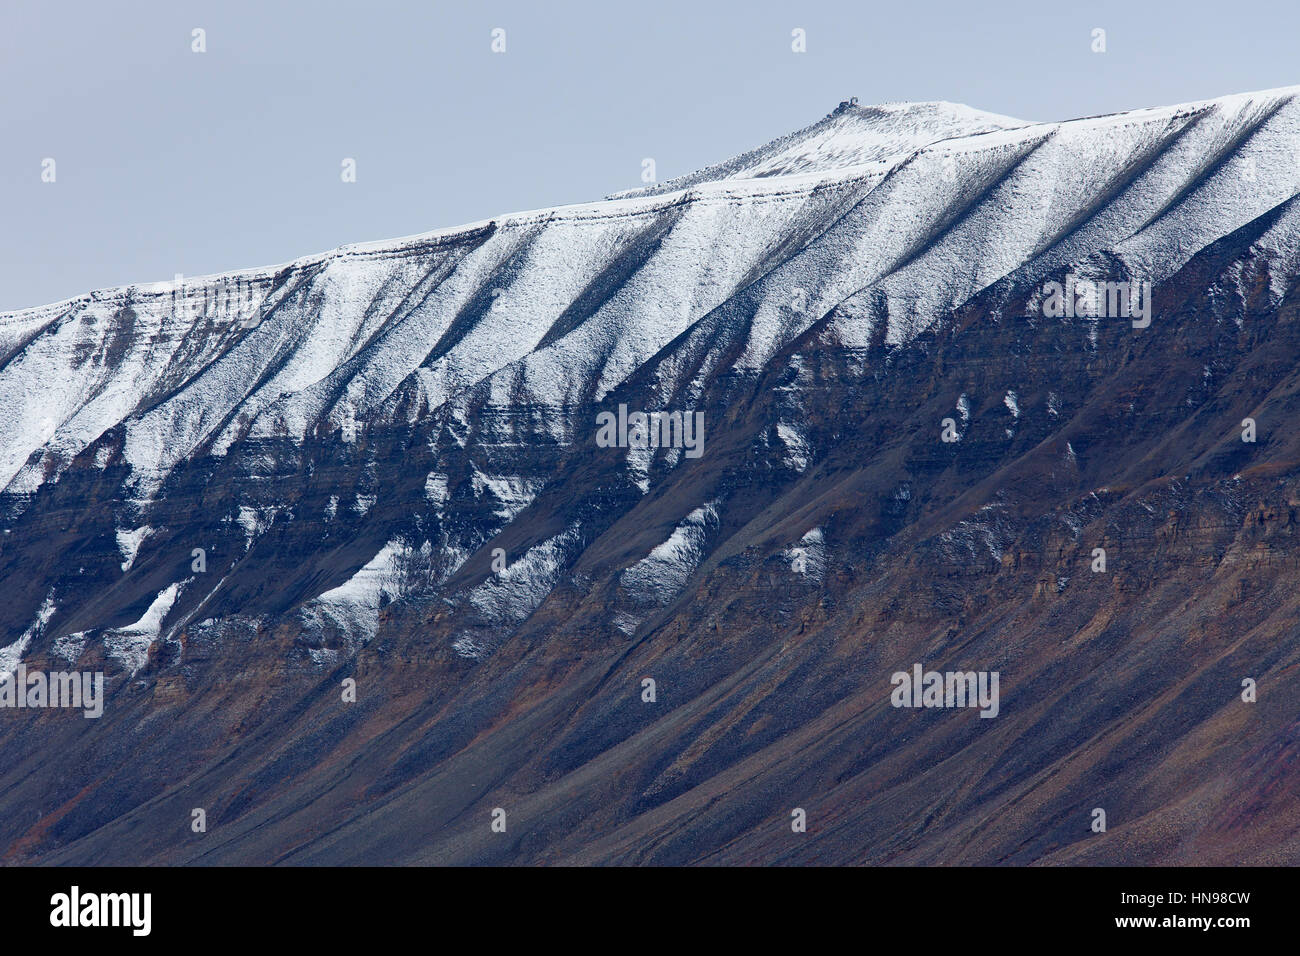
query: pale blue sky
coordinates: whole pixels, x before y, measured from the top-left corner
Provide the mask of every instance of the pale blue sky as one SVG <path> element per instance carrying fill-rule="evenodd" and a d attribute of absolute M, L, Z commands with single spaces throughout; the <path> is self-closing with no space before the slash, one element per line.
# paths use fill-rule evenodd
<path fill-rule="evenodd" d="M 149 0 L 125 3 L 6 0 L 0 7 L 0 310 L 38 305 L 104 287 L 278 263 L 343 244 L 413 234 L 512 211 L 592 199 L 639 184 L 642 158 L 654 157 L 660 180 L 715 162 L 818 119 L 851 94 L 863 102 L 945 99 L 1027 119 L 1061 119 L 1299 83 L 1300 4 L 1285 2 L 912 3 L 665 0 L 640 4 L 541 2 L 280 2 Z M 1107 29 L 1108 52 L 1090 52 L 1092 28 Z M 357 183 L 340 182 L 342 158 L 357 159 Z M 507 53 L 489 50 L 493 27 L 506 29 Z M 809 52 L 791 53 L 790 32 L 805 29 Z M 190 52 L 194 27 L 206 29 L 207 53 Z M 40 182 L 45 157 L 56 159 L 57 182 Z"/>

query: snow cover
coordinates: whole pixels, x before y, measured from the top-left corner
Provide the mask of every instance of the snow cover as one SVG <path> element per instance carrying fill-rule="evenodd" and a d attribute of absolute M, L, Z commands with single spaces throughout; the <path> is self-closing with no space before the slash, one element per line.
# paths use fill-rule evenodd
<path fill-rule="evenodd" d="M 487 494 L 495 503 L 494 515 L 507 523 L 530 504 L 541 487 L 542 483 L 511 475 L 488 475 L 476 471 L 471 478 L 474 495 L 480 498 Z"/>
<path fill-rule="evenodd" d="M 508 563 L 504 570 L 491 575 L 470 593 L 469 600 L 486 621 L 497 624 L 511 624 L 523 621 L 536 609 L 553 589 L 580 539 L 580 525 L 575 523 L 567 527 L 562 533 L 528 549 L 519 559 Z"/>
<path fill-rule="evenodd" d="M 617 194 L 622 197 L 670 192 L 705 182 L 727 179 L 756 179 L 864 165 L 907 154 L 941 140 L 1030 125 L 1020 120 L 975 110 L 965 105 L 939 101 L 894 103 L 875 106 L 844 105 L 819 122 L 731 160 L 661 184 Z"/>
<path fill-rule="evenodd" d="M 70 664 L 76 664 L 90 637 L 90 631 L 81 631 L 64 635 L 56 639 L 53 645 L 53 652 L 61 657 Z"/>
<path fill-rule="evenodd" d="M 162 623 L 183 587 L 183 582 L 175 582 L 159 592 L 140 619 L 127 627 L 106 632 L 103 639 L 107 656 L 118 663 L 127 671 L 133 675 L 147 663 L 149 649 L 159 638 Z"/>
<path fill-rule="evenodd" d="M 776 427 L 778 437 L 785 449 L 784 462 L 798 472 L 803 472 L 808 466 L 811 453 L 806 439 L 801 431 L 795 426 L 781 421 Z"/>
<path fill-rule="evenodd" d="M 521 389 L 537 405 L 560 407 L 590 394 L 603 395 L 760 273 L 740 367 L 758 369 L 775 350 L 840 303 L 846 342 L 883 319 L 889 344 L 903 342 L 988 285 L 1019 270 L 1039 273 L 1107 251 L 1138 275 L 1161 279 L 1203 246 L 1297 194 L 1300 111 L 1293 88 L 1058 123 L 1028 123 L 941 102 L 850 108 L 729 163 L 618 199 L 518 214 L 402 240 L 351 246 L 274 268 L 185 281 L 180 308 L 174 282 L 107 290 L 51 306 L 0 315 L 0 340 L 23 346 L 0 370 L 0 415 L 13 424 L 0 439 L 0 483 L 29 494 L 110 427 L 126 424 L 127 457 L 143 495 L 205 440 L 221 455 L 243 434 L 304 436 L 318 426 L 343 429 L 372 415 L 406 385 L 435 408 L 483 382 L 491 404 L 515 402 Z M 569 328 L 554 325 L 616 255 L 636 249 L 647 256 L 617 290 Z M 1276 285 L 1297 267 L 1297 222 L 1288 214 L 1263 239 Z M 234 283 L 250 290 L 258 321 L 250 324 L 221 294 Z M 803 248 L 764 274 L 764 259 L 780 242 L 805 236 Z M 803 289 L 807 306 L 797 313 L 788 306 L 793 288 Z"/>
<path fill-rule="evenodd" d="M 1015 433 L 1014 423 L 1018 423 L 1020 416 L 1020 409 L 1016 392 L 1013 390 L 1008 390 L 1003 399 L 1004 404 L 1011 414 L 1014 421 L 1013 426 L 1003 429 L 1008 437 L 1013 437 Z"/>
<path fill-rule="evenodd" d="M 117 545 L 124 559 L 120 566 L 123 572 L 129 571 L 134 562 L 140 546 L 145 537 L 155 530 L 146 525 L 131 531 L 117 530 L 116 535 Z"/>
<path fill-rule="evenodd" d="M 824 580 L 826 568 L 826 549 L 822 527 L 814 527 L 804 534 L 796 545 L 786 550 L 783 555 L 793 571 L 811 582 L 820 583 Z"/>
<path fill-rule="evenodd" d="M 130 492 L 145 505 L 174 467 L 200 454 L 227 455 L 244 437 L 293 441 L 335 433 L 351 444 L 386 417 L 444 415 L 448 423 L 520 420 L 508 413 L 527 408 L 530 425 L 498 441 L 573 443 L 585 428 L 567 410 L 599 400 L 653 360 L 653 385 L 665 401 L 690 399 L 721 360 L 751 376 L 817 321 L 846 345 L 904 344 L 983 290 L 1003 281 L 1034 288 L 1055 271 L 1119 270 L 1158 283 L 1209 244 L 1271 210 L 1283 208 L 1260 238 L 1247 275 L 1228 275 L 1223 295 L 1243 295 L 1263 269 L 1275 298 L 1300 270 L 1300 87 L 1061 122 L 1024 122 L 945 102 L 843 107 L 819 122 L 729 161 L 678 179 L 597 202 L 525 212 L 397 240 L 348 246 L 272 268 L 93 292 L 66 302 L 0 315 L 0 484 L 19 506 L 91 446 L 95 468 L 120 459 L 130 467 Z M 534 548 L 473 592 L 472 602 L 487 618 L 514 622 L 537 606 L 558 578 L 576 530 Z M 372 633 L 392 542 L 350 580 L 317 600 L 312 611 Z M 483 465 L 471 487 L 503 522 L 517 517 L 539 491 L 536 481 Z M 689 554 L 689 527 L 673 548 L 625 575 L 634 587 L 673 581 Z M 776 429 L 790 468 L 807 468 L 810 452 L 793 416 Z M 237 516 L 249 546 L 274 518 L 275 509 L 244 505 Z M 133 663 L 148 647 L 149 625 L 106 636 Z M 656 477 L 649 454 L 629 449 L 628 474 L 648 494 Z M 328 516 L 366 517 L 375 498 L 329 499 Z M 118 531 L 124 571 L 130 569 L 149 528 Z M 446 501 L 449 476 L 436 470 L 425 485 L 431 503 Z M 1018 399 L 1009 392 L 1003 403 L 1018 417 Z M 682 460 L 671 451 L 660 455 L 668 469 Z"/>
<path fill-rule="evenodd" d="M 318 628 L 328 622 L 366 640 L 374 636 L 378 627 L 379 610 L 383 601 L 397 596 L 398 590 L 394 573 L 396 557 L 406 548 L 405 542 L 395 539 L 387 542 L 379 552 L 349 579 L 342 584 L 320 595 L 303 608 L 302 617 L 308 626 Z"/>
<path fill-rule="evenodd" d="M 711 501 L 690 512 L 665 541 L 653 548 L 647 556 L 622 572 L 619 583 L 637 603 L 659 605 L 667 604 L 680 592 L 705 555 L 709 538 L 719 525 L 718 501 Z"/>
<path fill-rule="evenodd" d="M 14 643 L 0 649 L 0 681 L 15 671 L 32 639 L 41 635 L 56 609 L 53 599 L 53 590 L 47 596 L 38 612 L 36 619 Z"/>

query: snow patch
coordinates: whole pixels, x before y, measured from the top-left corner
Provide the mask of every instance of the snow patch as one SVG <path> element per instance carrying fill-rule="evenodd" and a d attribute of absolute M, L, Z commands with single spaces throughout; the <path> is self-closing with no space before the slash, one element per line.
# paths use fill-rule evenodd
<path fill-rule="evenodd" d="M 53 652 L 71 664 L 75 664 L 79 658 L 89 638 L 91 631 L 81 631 L 65 635 L 56 639 L 53 645 Z"/>
<path fill-rule="evenodd" d="M 365 642 L 374 637 L 378 627 L 379 610 L 382 604 L 398 596 L 399 588 L 395 573 L 395 560 L 408 547 L 400 539 L 394 539 L 387 542 L 374 557 L 342 584 L 322 594 L 304 606 L 301 613 L 306 624 L 319 628 L 328 623 L 341 628 L 349 635 Z"/>
<path fill-rule="evenodd" d="M 573 551 L 580 540 L 578 523 L 573 523 L 563 532 L 528 550 L 523 556 L 500 572 L 491 575 L 469 594 L 470 603 L 489 622 L 500 624 L 522 623 L 536 609 L 555 587 Z"/>
<path fill-rule="evenodd" d="M 826 549 L 822 527 L 814 527 L 804 534 L 796 545 L 784 551 L 783 555 L 787 563 L 795 573 L 812 582 L 820 583 L 824 580 L 826 569 Z"/>
<path fill-rule="evenodd" d="M 714 500 L 696 508 L 681 521 L 666 540 L 652 549 L 647 556 L 623 571 L 619 582 L 637 605 L 665 606 L 681 591 L 705 555 L 709 539 L 719 526 L 718 501 Z"/>
<path fill-rule="evenodd" d="M 117 530 L 116 535 L 117 545 L 124 559 L 120 566 L 124 573 L 130 570 L 134 563 L 143 539 L 153 533 L 154 529 L 148 526 L 144 526 L 133 531 Z"/>
<path fill-rule="evenodd" d="M 783 422 L 777 424 L 776 429 L 778 437 L 786 448 L 783 462 L 797 472 L 801 473 L 805 471 L 810 461 L 811 453 L 807 440 L 799 429 Z"/>
<path fill-rule="evenodd" d="M 107 656 L 133 675 L 147 664 L 149 649 L 159 637 L 162 622 L 171 609 L 183 586 L 182 582 L 176 582 L 159 592 L 141 618 L 133 624 L 124 628 L 111 630 L 106 633 L 103 640 Z"/>
<path fill-rule="evenodd" d="M 56 606 L 53 600 L 53 589 L 51 589 L 38 611 L 36 619 L 14 643 L 0 649 L 0 680 L 14 672 L 21 661 L 23 655 L 33 639 L 44 633 L 45 628 L 55 611 Z"/>

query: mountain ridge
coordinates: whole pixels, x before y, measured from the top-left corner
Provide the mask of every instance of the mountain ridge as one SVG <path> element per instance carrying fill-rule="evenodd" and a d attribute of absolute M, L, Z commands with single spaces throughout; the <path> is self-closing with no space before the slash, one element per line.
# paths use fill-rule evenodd
<path fill-rule="evenodd" d="M 317 253 L 310 253 L 273 265 L 253 266 L 187 277 L 181 283 L 206 283 L 212 280 L 232 278 L 266 278 L 289 269 L 320 264 L 337 255 L 397 252 L 440 240 L 456 238 L 489 227 L 503 219 L 544 217 L 548 213 L 601 205 L 624 198 L 635 198 L 647 188 L 658 193 L 684 191 L 686 186 L 672 187 L 672 183 L 716 169 L 818 128 L 836 115 L 840 108 L 869 112 L 891 108 L 926 107 L 948 107 L 1008 123 L 1008 129 L 1057 126 L 1167 111 L 1176 113 L 1257 97 L 1292 96 L 1300 92 L 1299 84 L 1182 102 L 1160 107 L 1144 107 L 1052 121 L 1030 121 L 985 112 L 962 103 L 947 100 L 897 101 L 849 106 L 846 101 L 819 121 L 726 160 L 648 187 L 637 187 L 594 200 L 539 207 L 393 238 L 349 243 Z M 10 310 L 0 310 L 0 321 L 35 312 L 46 312 L 100 298 L 125 296 L 131 291 L 169 293 L 176 285 L 176 279 L 129 283 L 92 290 L 48 303 Z M 994 129 L 965 135 L 975 136 Z"/>

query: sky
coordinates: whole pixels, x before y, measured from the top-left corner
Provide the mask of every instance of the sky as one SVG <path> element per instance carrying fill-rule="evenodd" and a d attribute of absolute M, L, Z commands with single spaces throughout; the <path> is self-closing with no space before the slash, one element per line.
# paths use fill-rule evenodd
<path fill-rule="evenodd" d="M 1300 84 L 1300 4 L 1200 2 L 869 2 L 661 0 L 641 3 L 238 0 L 135 2 L 3 0 L 0 11 L 0 312 L 54 302 L 96 289 L 275 264 L 347 244 L 416 234 L 516 211 L 587 201 L 640 185 L 644 159 L 652 158 L 659 181 L 717 162 L 820 119 L 850 95 L 865 104 L 905 100 L 948 100 L 1027 120 L 1057 120 Z M 795 29 L 806 36 L 806 52 L 792 50 Z M 504 30 L 504 52 L 493 51 L 493 30 Z M 1094 52 L 1096 29 L 1105 30 L 1105 53 Z M 343 181 L 348 159 L 355 163 L 355 182 Z"/>

